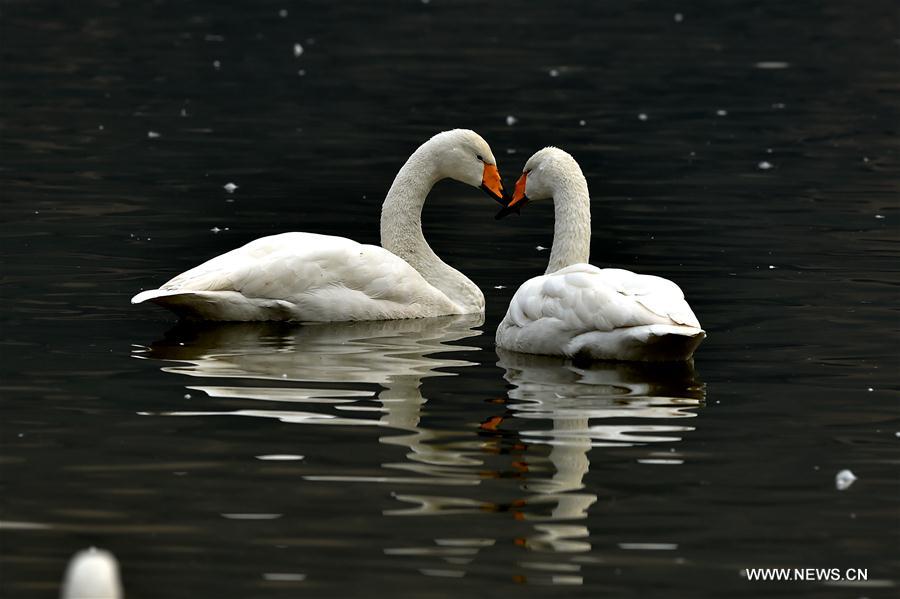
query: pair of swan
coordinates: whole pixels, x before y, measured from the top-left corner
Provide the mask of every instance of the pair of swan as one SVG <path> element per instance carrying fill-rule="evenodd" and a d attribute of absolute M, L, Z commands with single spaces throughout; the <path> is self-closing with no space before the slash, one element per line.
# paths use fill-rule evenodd
<path fill-rule="evenodd" d="M 424 238 L 421 221 L 423 203 L 434 184 L 447 177 L 482 189 L 505 206 L 500 215 L 534 200 L 554 199 L 556 224 L 550 262 L 545 274 L 527 281 L 517 292 L 497 332 L 496 346 L 517 352 L 615 360 L 688 360 L 705 334 L 676 284 L 664 279 L 617 269 L 599 269 L 587 263 L 590 241 L 590 210 L 587 184 L 579 166 L 570 155 L 556 148 L 545 148 L 529 158 L 511 200 L 506 200 L 496 162 L 489 145 L 472 130 L 454 130 L 440 133 L 421 145 L 401 168 L 387 194 L 381 213 L 381 247 L 362 244 L 340 237 L 294 232 L 261 238 L 178 275 L 158 289 L 137 293 L 131 303 L 154 302 L 188 318 L 229 321 L 285 320 L 314 321 L 389 320 L 484 312 L 484 295 L 471 280 L 439 259 Z"/>

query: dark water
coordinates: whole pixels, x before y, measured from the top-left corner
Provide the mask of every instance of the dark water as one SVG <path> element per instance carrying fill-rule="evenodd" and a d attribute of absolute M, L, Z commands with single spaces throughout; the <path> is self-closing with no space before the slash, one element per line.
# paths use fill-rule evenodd
<path fill-rule="evenodd" d="M 2 8 L 2 384 L 2 597 L 54 597 L 67 557 L 86 545 L 101 545 L 120 557 L 128 597 L 792 596 L 893 597 L 900 578 L 898 328 L 900 53 L 896 4 L 885 2 L 459 2 L 397 2 L 254 2 L 239 8 L 222 2 L 6 2 Z M 298 327 L 281 325 L 179 326 L 161 309 L 130 307 L 129 296 L 218 253 L 265 234 L 300 229 L 376 243 L 380 200 L 406 155 L 435 131 L 460 126 L 475 128 L 491 143 L 509 185 L 531 152 L 550 143 L 572 151 L 586 171 L 594 199 L 593 262 L 671 277 L 681 285 L 709 335 L 690 369 L 601 364 L 587 370 L 555 360 L 495 353 L 492 335 L 517 284 L 543 271 L 551 238 L 552 209 L 540 204 L 498 224 L 493 201 L 459 183 L 441 183 L 426 207 L 426 230 L 436 250 L 486 290 L 487 317 Z M 748 582 L 744 567 L 868 568 L 867 583 Z M 859 480 L 838 492 L 834 475 L 848 467 Z"/>

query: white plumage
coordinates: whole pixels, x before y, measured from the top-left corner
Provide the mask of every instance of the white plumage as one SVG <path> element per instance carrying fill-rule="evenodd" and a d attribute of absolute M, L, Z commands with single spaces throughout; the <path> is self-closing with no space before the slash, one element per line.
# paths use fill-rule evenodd
<path fill-rule="evenodd" d="M 533 156 L 527 164 L 513 200 L 554 198 L 556 221 L 553 247 L 547 274 L 533 278 L 522 285 L 514 296 L 505 317 L 497 330 L 496 341 L 498 347 L 517 352 L 597 359 L 661 361 L 690 359 L 705 334 L 679 287 L 668 279 L 617 269 L 602 269 L 586 263 L 590 241 L 590 208 L 586 182 L 575 160 L 568 154 L 555 148 L 546 148 Z"/>
<path fill-rule="evenodd" d="M 429 283 L 408 263 L 384 248 L 362 244 L 346 238 L 308 233 L 294 232 L 261 238 L 210 260 L 177 276 L 157 289 L 140 293 L 133 298 L 132 303 L 151 301 L 163 304 L 180 315 L 207 320 L 240 321 L 267 320 L 324 321 L 400 319 L 423 316 L 462 313 L 462 308 Z"/>
<path fill-rule="evenodd" d="M 214 258 L 171 279 L 159 288 L 138 293 L 131 303 L 154 302 L 188 318 L 223 321 L 350 321 L 400 319 L 483 312 L 485 299 L 475 283 L 439 259 L 424 239 L 420 214 L 427 194 L 436 182 L 447 177 L 485 188 L 497 198 L 503 193 L 492 150 L 480 136 L 469 130 L 454 130 L 438 134 L 419 147 L 399 171 L 383 204 L 381 229 L 382 247 L 361 244 L 341 237 L 295 232 L 262 238 Z"/>

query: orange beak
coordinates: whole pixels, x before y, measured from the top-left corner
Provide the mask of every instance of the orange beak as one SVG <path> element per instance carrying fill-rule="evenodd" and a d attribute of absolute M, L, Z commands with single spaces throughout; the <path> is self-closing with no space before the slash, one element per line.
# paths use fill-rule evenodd
<path fill-rule="evenodd" d="M 503 205 L 505 205 L 505 197 L 501 177 L 497 167 L 498 166 L 485 163 L 483 170 L 483 176 L 482 183 L 480 187 L 490 195 L 490 196 Z"/>
<path fill-rule="evenodd" d="M 527 177 L 527 173 L 523 173 L 520 178 L 516 182 L 512 199 L 507 206 L 508 209 L 523 200 L 527 201 L 527 197 L 525 194 Z"/>

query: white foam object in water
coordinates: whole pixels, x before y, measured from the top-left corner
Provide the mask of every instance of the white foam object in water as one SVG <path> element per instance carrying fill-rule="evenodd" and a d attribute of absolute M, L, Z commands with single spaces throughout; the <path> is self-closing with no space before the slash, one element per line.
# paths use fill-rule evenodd
<path fill-rule="evenodd" d="M 122 599 L 124 595 L 121 583 L 118 563 L 115 557 L 107 551 L 92 547 L 76 554 L 70 561 L 66 571 L 59 599 Z"/>
<path fill-rule="evenodd" d="M 847 489 L 858 479 L 849 469 L 843 469 L 835 475 L 835 485 L 837 490 L 842 491 Z"/>
<path fill-rule="evenodd" d="M 705 334 L 679 287 L 668 279 L 611 268 L 601 269 L 588 263 L 590 248 L 591 226 L 590 198 L 586 180 L 575 158 L 560 149 L 549 147 L 537 152 L 527 161 L 510 205 L 523 201 L 553 200 L 555 211 L 555 230 L 546 273 L 526 282 L 518 289 L 496 334 L 496 344 L 500 348 L 523 353 L 557 355 L 602 360 L 671 361 L 689 360 Z"/>
<path fill-rule="evenodd" d="M 481 313 L 484 309 L 484 295 L 471 280 L 441 260 L 427 243 L 422 232 L 421 211 L 429 191 L 440 179 L 449 178 L 488 190 L 498 200 L 503 191 L 492 150 L 474 131 L 459 129 L 440 133 L 421 145 L 400 169 L 383 203 L 381 221 L 381 246 L 361 244 L 347 238 L 294 231 L 261 238 L 212 259 L 171 279 L 159 288 L 136 294 L 131 303 L 153 302 L 188 318 L 222 321 L 261 321 L 274 320 L 307 322 L 384 320 Z"/>

